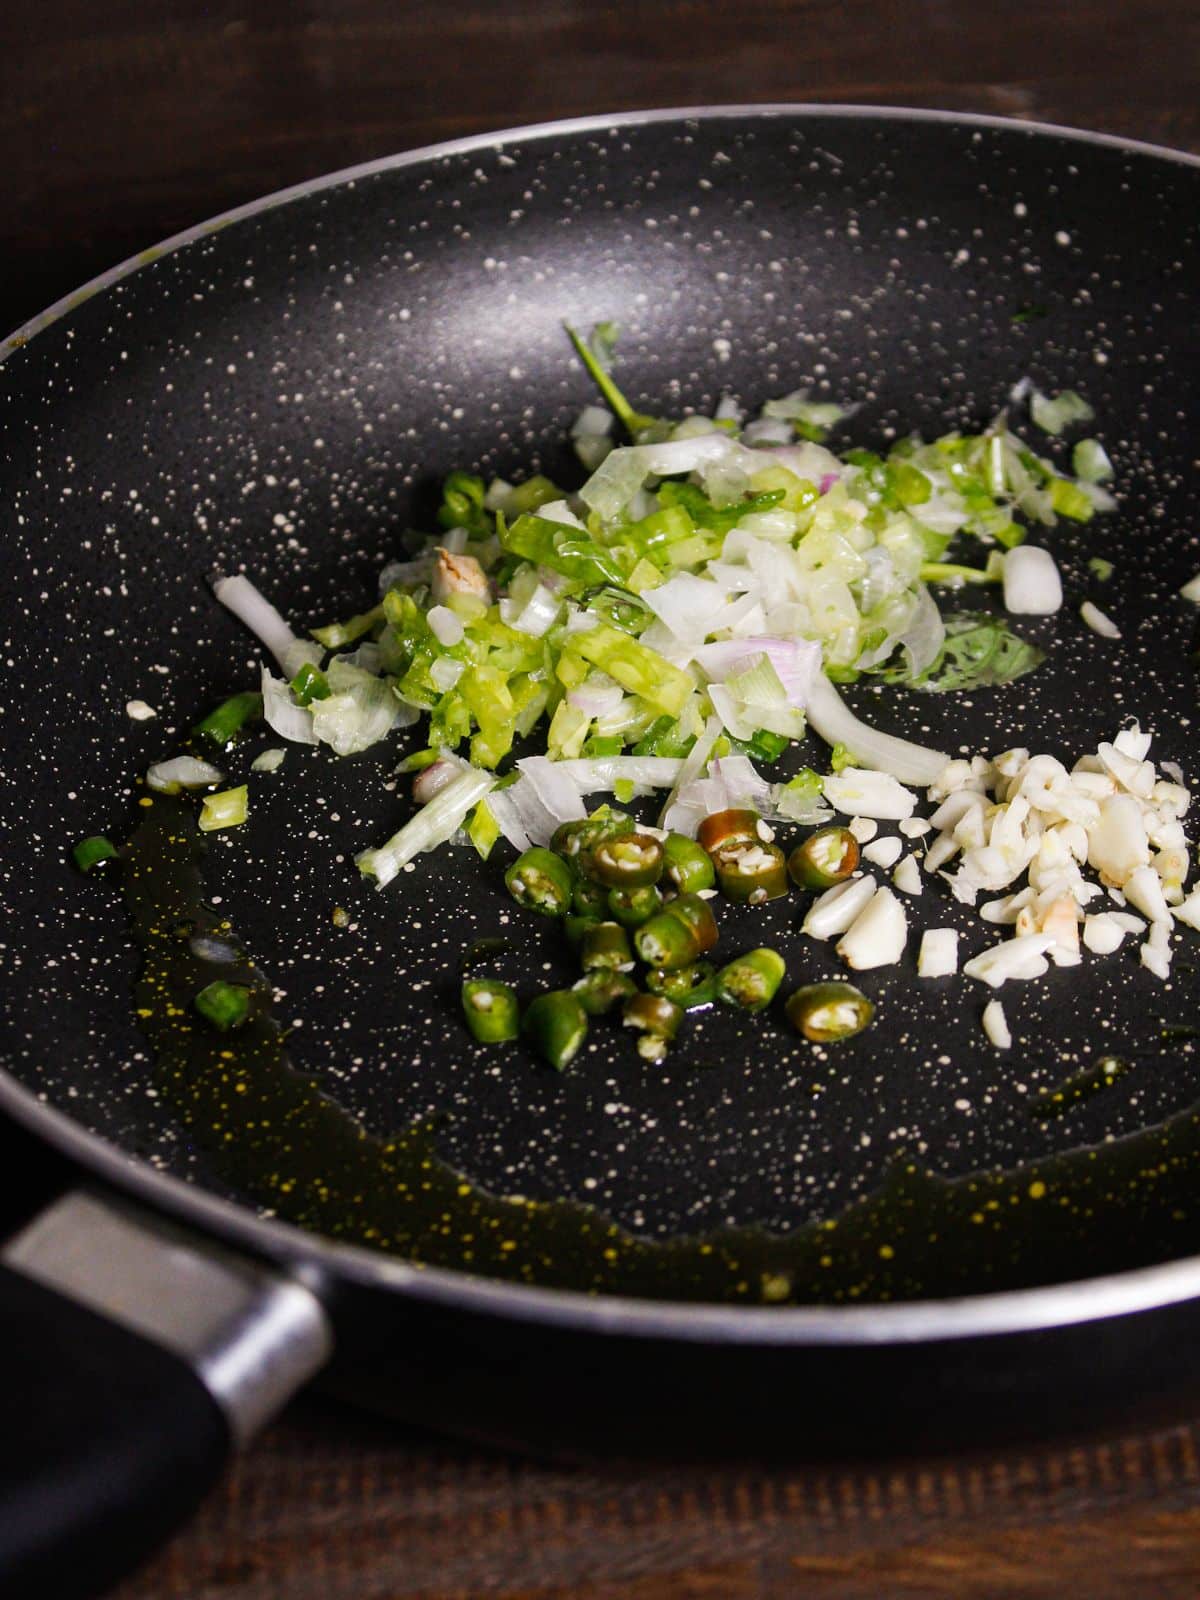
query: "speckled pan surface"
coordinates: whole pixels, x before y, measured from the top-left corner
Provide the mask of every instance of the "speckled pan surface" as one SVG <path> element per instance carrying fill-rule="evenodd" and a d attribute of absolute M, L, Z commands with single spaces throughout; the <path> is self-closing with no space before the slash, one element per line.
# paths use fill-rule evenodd
<path fill-rule="evenodd" d="M 1200 345 L 1200 166 L 1135 148 L 995 123 L 803 111 L 573 126 L 479 142 L 320 185 L 194 238 L 60 314 L 0 366 L 4 807 L 0 813 L 4 1067 L 87 1128 L 204 1188 L 226 1193 L 224 1170 L 162 1094 L 129 998 L 138 960 L 113 892 L 70 871 L 65 851 L 82 833 L 127 833 L 136 811 L 132 777 L 176 745 L 211 699 L 255 682 L 253 643 L 210 600 L 207 573 L 246 569 L 299 628 L 362 607 L 406 527 L 428 525 L 431 486 L 451 467 L 572 474 L 561 440 L 588 390 L 560 328 L 610 317 L 622 324 L 621 380 L 648 410 L 708 409 L 723 392 L 753 403 L 801 384 L 863 405 L 841 443 L 986 422 L 1020 376 L 1084 393 L 1119 472 L 1119 514 L 1051 535 L 1069 603 L 1036 630 L 1050 661 L 1030 679 L 965 699 L 867 691 L 851 697 L 869 720 L 957 751 L 1028 745 L 1074 758 L 1136 714 L 1196 782 L 1196 614 L 1176 593 L 1200 567 L 1200 446 L 1195 391 Z M 461 951 L 472 939 L 514 930 L 496 866 L 442 850 L 380 895 L 358 880 L 351 853 L 395 830 L 409 802 L 382 780 L 409 742 L 346 761 L 294 748 L 279 773 L 252 778 L 253 826 L 215 840 L 205 880 L 282 996 L 294 1061 L 370 1131 L 387 1137 L 434 1115 L 438 1149 L 472 1180 L 496 1192 L 586 1201 L 648 1239 L 733 1225 L 781 1231 L 836 1214 L 876 1189 L 901 1155 L 949 1177 L 1012 1166 L 1152 1127 L 1200 1097 L 1200 1051 L 1160 1029 L 1197 1016 L 1197 948 L 1181 947 L 1169 987 L 1139 968 L 1135 951 L 1004 992 L 1016 1047 L 998 1055 L 978 1027 L 986 992 L 965 980 L 917 985 L 913 960 L 869 980 L 880 1023 L 857 1043 L 822 1057 L 776 1022 L 750 1025 L 706 1015 L 662 1069 L 646 1069 L 618 1030 L 602 1030 L 566 1076 L 470 1044 L 454 1007 Z M 1195 1252 L 1200 1223 L 1139 1228 L 1141 1208 L 1113 1194 L 1121 1225 L 1079 1234 L 1078 1276 Z M 729 946 L 775 942 L 789 956 L 789 982 L 834 972 L 832 953 L 798 938 L 796 903 L 725 917 Z M 1050 1122 L 1030 1117 L 1030 1097 L 1110 1050 L 1135 1063 L 1115 1086 Z M 565 968 L 549 934 L 521 923 L 515 969 L 527 984 Z M 958 925 L 972 954 L 990 939 L 975 915 L 927 892 L 916 921 Z M 1089 594 L 1121 624 L 1119 645 L 1095 637 L 1076 615 Z M 1102 593 L 1086 567 L 1093 554 L 1116 563 Z M 261 734 L 230 761 L 238 776 L 271 738 Z M 138 697 L 159 714 L 132 723 L 124 705 Z M 333 904 L 351 909 L 349 929 L 330 924 Z"/>

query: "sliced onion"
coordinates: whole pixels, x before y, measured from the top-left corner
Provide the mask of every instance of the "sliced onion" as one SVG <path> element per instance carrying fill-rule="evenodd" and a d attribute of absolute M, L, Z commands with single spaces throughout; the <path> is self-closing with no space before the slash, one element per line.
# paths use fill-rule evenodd
<path fill-rule="evenodd" d="M 295 704 L 287 682 L 273 677 L 268 668 L 263 668 L 261 687 L 264 705 L 264 720 L 280 736 L 293 742 L 315 745 L 319 742 L 313 724 L 310 709 Z"/>
<path fill-rule="evenodd" d="M 813 678 L 807 708 L 809 724 L 830 747 L 840 744 L 846 747 L 861 765 L 890 773 L 902 783 L 925 787 L 934 783 L 950 759 L 945 753 L 874 730 L 855 716 L 831 682 L 821 673 Z"/>

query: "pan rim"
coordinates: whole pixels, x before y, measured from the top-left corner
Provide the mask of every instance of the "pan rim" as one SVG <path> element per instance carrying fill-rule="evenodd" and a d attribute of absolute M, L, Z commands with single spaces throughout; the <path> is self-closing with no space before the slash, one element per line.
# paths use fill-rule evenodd
<path fill-rule="evenodd" d="M 890 1304 L 776 1307 L 661 1301 L 540 1287 L 479 1277 L 452 1268 L 426 1267 L 304 1230 L 158 1171 L 43 1101 L 0 1065 L 0 1110 L 82 1167 L 85 1175 L 210 1234 L 283 1264 L 320 1294 L 341 1280 L 475 1313 L 594 1333 L 690 1343 L 835 1346 L 926 1344 L 1043 1331 L 1160 1309 L 1200 1296 L 1200 1254 L 1105 1276 L 1019 1290 Z M 105 271 L 26 321 L 0 343 L 1 363 L 84 302 L 148 265 L 239 221 L 330 189 L 386 172 L 464 154 L 595 131 L 738 118 L 745 120 L 845 120 L 915 122 L 1029 134 L 1030 138 L 1100 146 L 1200 170 L 1200 156 L 1145 141 L 1039 121 L 939 109 L 843 104 L 775 102 L 626 111 L 505 128 L 441 142 L 336 170 L 227 210 L 142 251 Z"/>

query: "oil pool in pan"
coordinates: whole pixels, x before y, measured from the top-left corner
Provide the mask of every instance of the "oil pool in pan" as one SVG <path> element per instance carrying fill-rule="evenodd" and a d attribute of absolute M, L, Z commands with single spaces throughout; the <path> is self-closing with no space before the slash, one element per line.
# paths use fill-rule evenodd
<path fill-rule="evenodd" d="M 285 1031 L 272 1013 L 272 988 L 219 913 L 204 902 L 203 850 L 188 802 L 162 796 L 143 801 L 139 823 L 124 849 L 123 892 L 144 960 L 135 995 L 139 1019 L 156 1057 L 158 1088 L 229 1183 L 277 1215 L 321 1234 L 402 1255 L 412 1261 L 551 1286 L 682 1300 L 804 1303 L 904 1299 L 1024 1286 L 1072 1277 L 1085 1253 L 1090 1272 L 1125 1265 L 1128 1229 L 1136 1226 L 1147 1260 L 1180 1254 L 1192 1244 L 1200 1159 L 1200 1111 L 1189 1109 L 1146 1131 L 1005 1170 L 944 1180 L 902 1152 L 889 1164 L 881 1189 L 835 1216 L 783 1233 L 740 1227 L 657 1240 L 640 1237 L 579 1202 L 500 1197 L 476 1185 L 438 1156 L 433 1126 L 417 1124 L 386 1140 L 369 1133 L 288 1059 Z M 192 997 L 215 976 L 235 976 L 255 994 L 250 1022 L 234 1036 L 209 1030 L 195 1015 Z M 215 935 L 232 949 L 218 967 L 196 951 L 212 948 L 195 935 Z M 1111 1079 L 1106 1057 L 1099 1057 L 1086 1078 Z"/>

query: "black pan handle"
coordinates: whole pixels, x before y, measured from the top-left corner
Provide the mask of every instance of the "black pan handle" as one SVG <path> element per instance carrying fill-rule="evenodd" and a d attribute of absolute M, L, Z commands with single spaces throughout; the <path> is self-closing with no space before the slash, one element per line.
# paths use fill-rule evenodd
<path fill-rule="evenodd" d="M 333 1340 L 325 1310 L 309 1290 L 279 1273 L 222 1251 L 105 1197 L 77 1191 L 57 1201 L 0 1250 L 0 1590 L 5 1600 L 78 1600 L 97 1595 L 140 1562 L 187 1517 L 218 1477 L 231 1448 L 246 1441 L 329 1358 Z"/>

